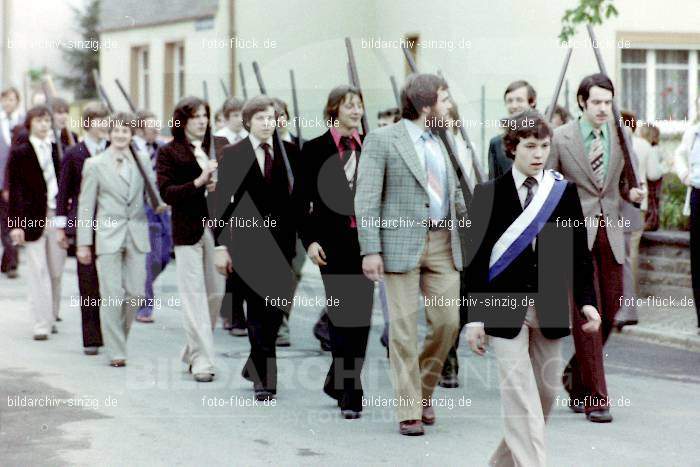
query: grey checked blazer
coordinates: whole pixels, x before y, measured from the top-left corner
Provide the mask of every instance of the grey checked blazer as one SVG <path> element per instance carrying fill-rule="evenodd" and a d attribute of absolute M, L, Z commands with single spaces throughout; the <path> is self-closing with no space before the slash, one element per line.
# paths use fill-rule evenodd
<path fill-rule="evenodd" d="M 89 223 L 94 219 L 97 225 L 95 232 L 95 255 L 115 253 L 125 245 L 128 232 L 140 253 L 150 252 L 149 227 L 144 206 L 144 182 L 134 162 L 131 160 L 130 181 L 129 186 L 118 173 L 116 159 L 109 148 L 103 152 L 86 160 L 83 168 L 82 181 L 78 203 L 77 246 L 88 246 L 93 244 L 93 229 Z M 144 154 L 139 154 L 141 163 L 149 177 L 155 180 L 150 158 Z"/>
<path fill-rule="evenodd" d="M 428 234 L 429 204 L 426 169 L 420 161 L 403 121 L 370 132 L 365 139 L 358 167 L 355 201 L 355 209 L 360 247 L 362 255 L 381 253 L 385 271 L 398 273 L 410 271 L 418 266 L 420 258 L 425 248 Z M 450 215 L 453 225 L 457 226 L 457 219 L 466 217 L 466 208 L 462 193 L 444 145 L 440 142 L 448 174 Z M 457 270 L 462 270 L 462 255 L 459 235 L 456 227 L 450 230 L 453 261 Z M 375 225 L 376 221 L 384 221 L 383 226 Z"/>
<path fill-rule="evenodd" d="M 596 236 L 597 229 L 590 221 L 597 213 L 602 212 L 603 216 L 611 222 L 606 225 L 606 232 L 616 261 L 620 264 L 624 264 L 625 254 L 623 227 L 617 222 L 622 216 L 620 209 L 622 199 L 629 200 L 629 188 L 622 174 L 624 161 L 617 134 L 609 123 L 608 128 L 611 139 L 610 158 L 602 189 L 598 188 L 595 181 L 595 175 L 588 159 L 577 118 L 554 130 L 547 167 L 559 171 L 566 179 L 576 183 L 584 217 L 588 220 L 588 247 L 592 249 Z"/>

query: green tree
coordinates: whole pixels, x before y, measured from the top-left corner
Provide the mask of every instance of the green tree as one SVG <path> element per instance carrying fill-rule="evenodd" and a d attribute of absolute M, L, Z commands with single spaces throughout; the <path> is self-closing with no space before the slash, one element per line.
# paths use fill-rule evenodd
<path fill-rule="evenodd" d="M 71 66 L 73 71 L 71 75 L 61 76 L 60 79 L 64 86 L 72 88 L 77 99 L 87 99 L 96 97 L 96 88 L 92 76 L 92 70 L 99 68 L 99 47 L 65 47 L 63 51 L 64 57 Z M 72 7 L 78 24 L 78 30 L 83 41 L 99 41 L 99 34 L 97 30 L 100 0 L 88 0 L 84 10 Z"/>
<path fill-rule="evenodd" d="M 568 42 L 575 34 L 577 26 L 581 24 L 602 24 L 603 20 L 618 15 L 618 12 L 614 5 L 614 0 L 579 0 L 579 4 L 576 7 L 566 10 L 562 18 L 562 27 L 559 38 L 562 42 Z"/>

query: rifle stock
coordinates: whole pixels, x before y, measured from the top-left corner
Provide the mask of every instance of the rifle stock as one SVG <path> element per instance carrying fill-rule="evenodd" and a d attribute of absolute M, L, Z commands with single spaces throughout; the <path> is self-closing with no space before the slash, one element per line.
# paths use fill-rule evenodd
<path fill-rule="evenodd" d="M 299 118 L 300 115 L 297 94 L 295 76 L 294 71 L 290 69 L 290 77 L 291 85 L 292 99 L 294 118 L 294 125 L 296 133 L 298 140 L 299 150 L 302 146 L 301 125 Z"/>
<path fill-rule="evenodd" d="M 349 73 L 351 80 L 353 86 L 361 90 L 361 86 L 358 73 L 354 55 L 350 38 L 346 37 L 345 39 L 346 49 L 348 57 L 348 63 Z M 363 113 L 361 118 L 361 122 L 363 133 L 366 137 L 369 131 L 369 127 L 366 113 L 366 109 L 363 109 Z"/>
<path fill-rule="evenodd" d="M 241 88 L 244 99 L 244 100 L 248 100 L 248 95 L 247 91 L 246 86 L 244 71 L 242 63 L 239 62 L 239 73 L 241 81 Z"/>
<path fill-rule="evenodd" d="M 569 47 L 566 54 L 565 58 L 555 89 L 550 105 L 547 110 L 547 114 L 545 117 L 547 122 L 551 122 L 555 111 L 563 83 L 568 67 L 569 62 L 572 54 L 573 49 Z"/>

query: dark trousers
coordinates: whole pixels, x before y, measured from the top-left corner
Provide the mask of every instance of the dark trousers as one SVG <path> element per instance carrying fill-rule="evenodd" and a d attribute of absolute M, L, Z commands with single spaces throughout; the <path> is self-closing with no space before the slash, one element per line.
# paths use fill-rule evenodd
<path fill-rule="evenodd" d="M 700 329 L 700 189 L 694 187 L 691 192 L 690 203 L 691 212 L 690 219 L 690 248 L 691 270 L 692 284 L 694 301 L 698 318 L 698 326 Z"/>
<path fill-rule="evenodd" d="M 278 333 L 285 311 L 291 308 L 296 285 L 291 268 L 287 265 L 288 269 L 279 275 L 280 271 L 271 271 L 269 291 L 263 292 L 256 290 L 240 278 L 234 279 L 242 285 L 243 297 L 247 305 L 247 320 L 248 336 L 251 348 L 249 357 L 243 369 L 243 377 L 253 382 L 256 390 L 264 389 L 276 394 L 277 380 L 276 341 Z M 281 308 L 273 305 L 272 299 L 279 300 L 289 305 Z M 280 280 L 280 276 L 284 276 L 284 280 Z"/>
<path fill-rule="evenodd" d="M 79 292 L 81 297 L 81 312 L 83 343 L 84 347 L 99 347 L 103 345 L 100 323 L 100 308 L 98 304 L 100 298 L 98 276 L 94 260 L 90 264 L 84 265 L 79 262 L 77 264 L 77 268 Z M 94 259 L 95 257 L 94 246 L 91 251 Z"/>
<path fill-rule="evenodd" d="M 361 411 L 363 392 L 361 378 L 370 328 L 374 290 L 374 284 L 362 274 L 362 259 L 359 252 L 359 245 L 356 241 L 344 249 L 325 249 L 327 265 L 321 268 L 327 303 L 332 361 L 324 385 L 324 392 L 338 401 L 339 408 L 357 411 Z"/>
<path fill-rule="evenodd" d="M 603 348 L 613 328 L 615 316 L 620 306 L 620 299 L 623 294 L 622 280 L 624 267 L 616 261 L 610 246 L 605 228 L 600 227 L 591 252 L 594 266 L 594 282 L 599 312 L 602 320 L 600 331 L 592 334 L 583 332 L 581 327 L 586 321 L 576 309 L 573 313 L 572 328 L 575 349 L 575 353 L 564 370 L 563 379 L 564 386 L 572 398 L 584 403 L 586 413 L 603 408 L 609 408 L 609 403 L 604 368 Z"/>
<path fill-rule="evenodd" d="M 246 328 L 246 319 L 243 306 L 244 300 L 244 287 L 239 276 L 235 272 L 228 275 L 226 281 L 226 293 L 222 302 L 220 314 L 223 319 L 227 320 L 231 323 L 233 328 Z"/>
<path fill-rule="evenodd" d="M 18 268 L 18 250 L 12 243 L 9 235 L 10 229 L 8 225 L 8 204 L 0 194 L 0 235 L 3 251 L 0 267 L 0 271 L 4 273 Z"/>

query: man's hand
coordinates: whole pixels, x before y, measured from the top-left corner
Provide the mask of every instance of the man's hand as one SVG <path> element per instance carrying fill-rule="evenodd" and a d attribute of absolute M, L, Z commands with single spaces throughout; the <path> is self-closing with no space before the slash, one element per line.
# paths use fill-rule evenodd
<path fill-rule="evenodd" d="M 8 202 L 9 200 L 9 190 L 2 190 L 1 194 L 3 201 Z"/>
<path fill-rule="evenodd" d="M 64 229 L 57 229 L 56 232 L 57 238 L 57 242 L 60 248 L 65 249 L 67 250 L 69 245 L 67 237 Z"/>
<path fill-rule="evenodd" d="M 215 251 L 215 265 L 218 272 L 223 275 L 227 275 L 233 272 L 232 261 L 227 249 L 222 248 Z"/>
<path fill-rule="evenodd" d="M 383 277 L 384 273 L 383 261 L 380 254 L 371 254 L 363 257 L 362 266 L 363 272 L 366 277 L 370 280 L 374 282 L 380 281 Z"/>
<path fill-rule="evenodd" d="M 212 174 L 216 171 L 218 167 L 218 162 L 211 160 L 208 163 L 207 167 L 204 168 L 201 173 L 194 181 L 194 185 L 198 188 L 205 185 L 209 185 L 216 182 L 212 182 Z M 209 188 L 209 186 L 206 187 Z"/>
<path fill-rule="evenodd" d="M 22 245 L 25 243 L 25 234 L 23 229 L 19 228 L 15 228 L 10 231 L 10 237 L 13 244 L 13 245 L 17 246 Z"/>
<path fill-rule="evenodd" d="M 472 351 L 478 355 L 483 356 L 486 350 L 486 336 L 483 325 L 471 325 L 467 327 L 467 341 Z"/>
<path fill-rule="evenodd" d="M 318 242 L 313 242 L 309 247 L 307 253 L 309 257 L 313 263 L 319 266 L 323 266 L 327 265 L 325 252 Z"/>
<path fill-rule="evenodd" d="M 161 204 L 156 208 L 155 213 L 159 215 L 170 211 L 170 206 L 166 204 Z"/>
<path fill-rule="evenodd" d="M 92 260 L 92 255 L 90 246 L 78 246 L 76 250 L 76 255 L 77 259 L 80 264 L 87 265 L 91 264 Z"/>
<path fill-rule="evenodd" d="M 629 198 L 631 202 L 636 203 L 641 203 L 641 202 L 646 194 L 646 190 L 645 190 L 641 188 L 631 188 L 629 192 Z"/>
<path fill-rule="evenodd" d="M 588 305 L 584 305 L 581 309 L 582 312 L 586 317 L 588 321 L 582 325 L 582 330 L 587 333 L 594 333 L 598 331 L 600 327 L 601 323 L 601 319 L 599 314 L 595 307 Z"/>

